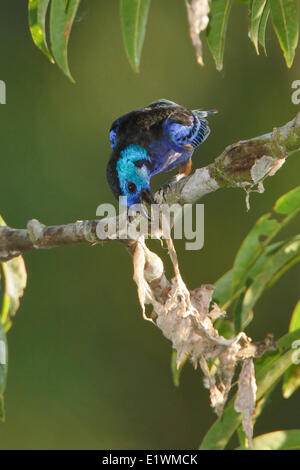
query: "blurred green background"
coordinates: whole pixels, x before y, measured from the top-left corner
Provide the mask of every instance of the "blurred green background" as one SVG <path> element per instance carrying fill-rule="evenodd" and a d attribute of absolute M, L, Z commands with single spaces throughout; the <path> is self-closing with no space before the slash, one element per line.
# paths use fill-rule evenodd
<path fill-rule="evenodd" d="M 0 21 L 0 77 L 7 85 L 7 104 L 1 106 L 1 163 L 0 210 L 7 223 L 14 227 L 24 227 L 30 218 L 37 218 L 45 224 L 57 224 L 95 217 L 96 207 L 102 202 L 114 202 L 105 177 L 106 164 L 110 153 L 108 132 L 111 122 L 121 114 L 163 97 L 191 107 L 218 108 L 219 114 L 211 119 L 212 135 L 194 156 L 194 167 L 203 166 L 220 153 L 227 144 L 264 133 L 292 119 L 299 109 L 291 103 L 291 82 L 300 78 L 300 55 L 299 50 L 292 70 L 287 70 L 272 28 L 267 29 L 267 57 L 257 55 L 247 36 L 247 7 L 236 3 L 230 16 L 223 72 L 217 72 L 209 52 L 205 45 L 205 68 L 197 65 L 189 36 L 184 2 L 180 0 L 152 0 L 140 74 L 136 76 L 130 68 L 123 47 L 120 26 L 118 1 L 83 0 L 71 36 L 69 49 L 70 67 L 77 84 L 71 84 L 56 66 L 51 65 L 32 43 L 27 24 L 27 1 L 7 0 L 2 2 Z M 107 449 L 160 449 L 195 448 L 215 418 L 209 407 L 207 391 L 203 388 L 201 374 L 189 365 L 183 371 L 180 388 L 174 388 L 170 371 L 171 345 L 152 324 L 143 321 L 132 276 L 132 261 L 120 243 L 108 243 L 101 246 L 78 246 L 26 253 L 25 258 L 28 274 L 28 285 L 12 328 L 9 332 L 9 371 L 6 398 L 6 423 L 0 425 L 0 448 Z M 251 194 L 251 212 L 246 213 L 244 193 L 236 190 L 222 190 L 205 197 L 205 247 L 199 252 L 184 250 L 184 241 L 176 241 L 183 277 L 191 288 L 214 281 L 231 267 L 237 248 L 258 217 L 269 209 L 280 195 L 299 184 L 300 161 L 298 154 L 291 157 L 283 168 L 265 183 L 266 190 L 263 195 Z M 255 310 L 255 318 L 248 331 L 255 340 L 263 339 L 268 332 L 273 332 L 277 338 L 287 331 L 290 314 L 299 297 L 300 267 L 295 265 L 259 302 Z M 287 401 L 282 399 L 278 388 L 256 426 L 255 433 L 299 427 L 300 411 L 299 403 L 300 391 Z M 285 229 L 284 235 L 295 233 L 299 225 L 299 219 Z M 154 247 L 165 257 L 158 241 Z"/>

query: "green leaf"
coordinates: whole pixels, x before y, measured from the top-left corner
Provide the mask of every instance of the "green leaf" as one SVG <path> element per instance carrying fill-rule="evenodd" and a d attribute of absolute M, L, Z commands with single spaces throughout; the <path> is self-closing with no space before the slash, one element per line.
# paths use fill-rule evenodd
<path fill-rule="evenodd" d="M 2 307 L 0 311 L 0 320 L 6 333 L 11 326 L 12 319 L 19 307 L 20 303 L 20 297 L 22 297 L 27 280 L 25 264 L 22 256 L 20 255 L 6 262 L 1 263 L 1 267 L 3 275 L 3 298 Z M 4 220 L 0 217 L 0 226 L 5 224 Z"/>
<path fill-rule="evenodd" d="M 285 372 L 282 388 L 283 397 L 287 399 L 300 387 L 300 364 L 294 364 Z M 300 329 L 300 300 L 299 300 L 292 314 L 289 329 L 290 332 Z"/>
<path fill-rule="evenodd" d="M 233 269 L 232 269 L 227 272 L 220 278 L 214 283 L 213 301 L 214 301 L 220 306 L 221 310 L 226 308 L 228 300 L 230 299 Z"/>
<path fill-rule="evenodd" d="M 253 424 L 254 426 L 256 422 L 262 413 L 265 408 L 265 406 L 269 403 L 271 394 L 272 394 L 280 379 L 276 380 L 278 381 L 275 381 L 268 391 L 264 394 L 262 398 L 261 398 L 257 401 L 253 418 Z"/>
<path fill-rule="evenodd" d="M 287 193 L 281 196 L 276 202 L 274 207 L 274 211 L 280 214 L 293 217 L 295 214 L 299 212 L 300 208 L 300 186 L 299 186 L 291 190 Z"/>
<path fill-rule="evenodd" d="M 227 25 L 230 11 L 231 7 L 231 0 L 214 0 L 210 5 L 210 17 L 208 26 L 206 30 L 206 34 L 208 45 L 213 56 L 215 61 L 217 70 L 222 70 L 223 66 L 223 61 L 225 42 L 225 38 L 227 29 Z"/>
<path fill-rule="evenodd" d="M 0 320 L 0 421 L 3 421 L 5 417 L 4 404 L 4 393 L 6 385 L 7 373 L 7 347 L 6 338 L 3 326 Z"/>
<path fill-rule="evenodd" d="M 244 430 L 242 425 L 240 425 L 237 430 L 237 434 L 239 441 L 241 447 L 245 446 L 247 441 L 247 438 Z"/>
<path fill-rule="evenodd" d="M 199 450 L 223 450 L 227 445 L 229 440 L 242 422 L 242 418 L 241 414 L 237 413 L 234 408 L 234 402 L 232 399 L 223 412 L 222 417 L 217 419 L 206 434 L 200 445 Z"/>
<path fill-rule="evenodd" d="M 263 14 L 266 4 L 267 0 L 252 0 L 250 7 L 251 12 L 250 15 L 250 38 L 254 45 L 257 53 L 259 56 L 258 42 L 258 38 L 260 25 Z"/>
<path fill-rule="evenodd" d="M 250 322 L 253 316 L 252 309 L 264 289 L 273 285 L 286 270 L 300 258 L 284 251 L 289 251 L 289 242 L 277 242 L 270 245 L 271 241 L 288 222 L 300 212 L 300 187 L 296 187 L 279 198 L 276 202 L 272 212 L 263 215 L 251 230 L 243 242 L 235 258 L 233 268 L 223 275 L 215 284 L 213 299 L 219 305 L 222 310 L 227 310 L 234 300 L 236 300 L 234 311 L 235 329 L 239 330 Z M 256 289 L 256 296 L 253 300 L 253 305 L 249 304 L 249 296 L 253 294 Z M 217 327 L 222 329 L 222 318 Z M 268 273 L 264 271 L 268 266 Z M 247 298 L 244 297 L 247 289 Z M 273 257 L 275 262 L 271 261 Z"/>
<path fill-rule="evenodd" d="M 295 391 L 300 387 L 300 367 L 299 363 L 298 365 L 293 364 L 286 372 L 285 374 L 283 383 L 282 388 L 282 393 L 284 398 L 286 399 L 290 398 Z"/>
<path fill-rule="evenodd" d="M 249 313 L 253 308 L 263 291 L 272 284 L 288 269 L 294 264 L 300 260 L 300 236 L 297 236 L 283 244 L 283 245 L 275 254 L 271 255 L 263 267 L 263 270 L 258 274 L 244 294 L 240 308 L 235 318 L 236 329 L 239 331 L 245 327 Z"/>
<path fill-rule="evenodd" d="M 50 35 L 52 51 L 57 64 L 68 78 L 73 82 L 75 82 L 70 72 L 68 62 L 68 44 L 71 30 L 80 1 L 81 0 L 51 0 L 50 21 Z"/>
<path fill-rule="evenodd" d="M 292 66 L 298 41 L 298 37 L 299 33 L 298 29 L 299 19 L 298 0 L 271 0 L 270 2 L 273 26 L 281 47 L 283 51 L 287 66 L 290 68 Z"/>
<path fill-rule="evenodd" d="M 50 0 L 29 0 L 28 6 L 29 20 L 29 26 L 32 37 L 35 44 L 48 58 L 54 64 L 54 60 L 50 52 L 47 44 L 45 24 L 46 20 L 46 16 Z"/>
<path fill-rule="evenodd" d="M 7 345 L 5 332 L 9 329 L 12 323 L 12 318 L 15 314 L 20 304 L 20 298 L 23 294 L 27 278 L 25 266 L 22 256 L 21 255 L 6 262 L 0 263 L 1 268 L 0 275 L 2 274 L 1 279 L 1 288 L 3 289 L 2 302 L 2 306 L 0 310 L 0 421 L 3 421 L 5 417 L 4 406 L 4 393 L 6 385 L 7 373 Z M 6 225 L 2 217 L 0 215 L 0 226 Z"/>
<path fill-rule="evenodd" d="M 278 347 L 277 351 L 267 353 L 258 360 L 255 365 L 257 385 L 257 403 L 264 397 L 292 363 L 294 350 L 291 347 L 293 341 L 300 338 L 300 329 L 282 337 L 278 342 Z M 238 428 L 242 420 L 242 416 L 234 410 L 234 406 L 235 396 L 226 407 L 221 417 L 217 419 L 206 434 L 200 446 L 200 450 L 221 450 L 225 448 L 233 434 Z"/>
<path fill-rule="evenodd" d="M 180 377 L 181 371 L 187 360 L 187 356 L 183 358 L 183 359 L 179 365 L 179 367 L 177 367 L 177 351 L 175 350 L 172 351 L 171 362 L 171 369 L 173 377 L 173 382 L 176 387 L 179 387 L 180 383 Z"/>
<path fill-rule="evenodd" d="M 241 292 L 237 299 L 235 303 L 233 314 L 234 322 L 235 325 L 234 334 L 237 334 L 240 330 L 242 326 L 241 323 L 241 316 L 243 311 L 245 291 L 250 287 L 255 280 L 265 269 L 265 267 L 272 255 L 273 256 L 284 246 L 285 242 L 281 241 L 281 242 L 274 243 L 266 247 L 262 253 L 258 258 L 252 267 L 248 270 L 248 277 L 244 285 L 244 288 L 237 291 L 237 293 Z M 253 310 L 252 309 L 245 313 L 245 317 L 243 320 L 243 329 L 245 329 L 252 320 L 254 316 Z M 272 279 L 272 283 L 280 277 L 278 271 Z M 236 294 L 231 297 L 230 301 L 236 298 Z M 269 282 L 266 287 L 271 287 Z M 283 266 L 287 269 L 287 265 Z"/>
<path fill-rule="evenodd" d="M 249 270 L 256 262 L 268 244 L 289 221 L 299 213 L 300 209 L 300 186 L 299 186 L 280 197 L 276 202 L 272 213 L 265 214 L 260 218 L 244 240 L 236 256 L 234 261 L 231 285 L 231 294 L 244 285 L 249 275 Z M 279 214 L 281 220 L 277 220 Z"/>
<path fill-rule="evenodd" d="M 272 432 L 258 436 L 253 439 L 253 450 L 293 450 L 300 449 L 300 430 L 288 430 L 286 431 L 278 431 Z M 239 447 L 238 450 L 244 450 L 244 447 Z"/>
<path fill-rule="evenodd" d="M 222 336 L 227 339 L 231 339 L 235 334 L 234 326 L 232 321 L 225 318 L 220 318 L 216 320 L 214 324 L 214 328 L 216 328 L 220 336 Z"/>
<path fill-rule="evenodd" d="M 1 320 L 6 332 L 11 326 L 12 322 L 12 318 L 16 313 L 19 307 L 20 303 L 20 298 L 23 294 L 27 279 L 25 264 L 22 256 L 18 256 L 2 264 L 2 270 L 4 275 L 4 279 L 5 287 L 3 297 L 3 303 L 1 313 Z"/>
<path fill-rule="evenodd" d="M 261 45 L 263 48 L 265 55 L 266 55 L 265 37 L 265 33 L 268 20 L 270 12 L 270 5 L 269 0 L 266 4 L 261 17 L 259 28 L 258 36 L 258 40 Z"/>
<path fill-rule="evenodd" d="M 272 218 L 272 214 L 269 213 L 262 216 L 251 230 L 243 242 L 235 258 L 233 268 L 231 288 L 232 293 L 238 289 L 241 285 L 245 284 L 250 269 L 263 251 L 264 248 L 277 233 L 279 231 L 280 225 L 278 221 Z"/>
<path fill-rule="evenodd" d="M 293 311 L 292 316 L 290 322 L 289 329 L 290 333 L 292 331 L 294 331 L 300 328 L 300 298 Z"/>
<path fill-rule="evenodd" d="M 150 4 L 150 0 L 121 0 L 120 5 L 120 10 L 122 30 L 124 43 L 127 56 L 132 67 L 135 72 L 139 72 L 140 59 L 145 36 L 146 27 Z"/>

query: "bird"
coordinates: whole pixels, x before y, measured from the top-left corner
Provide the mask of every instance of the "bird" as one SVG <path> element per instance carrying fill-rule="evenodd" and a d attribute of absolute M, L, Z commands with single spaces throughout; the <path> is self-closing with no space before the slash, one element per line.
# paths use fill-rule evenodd
<path fill-rule="evenodd" d="M 112 152 L 107 165 L 107 179 L 110 187 L 115 197 L 126 196 L 125 200 L 128 207 L 145 202 L 149 204 L 155 203 L 150 186 L 150 179 L 156 174 L 169 171 L 179 166 L 179 175 L 184 176 L 190 174 L 192 163 L 191 159 L 195 149 L 206 140 L 210 133 L 210 129 L 206 117 L 217 112 L 216 110 L 204 111 L 200 109 L 190 110 L 185 107 L 165 99 L 160 99 L 144 107 L 129 112 L 115 120 L 111 126 L 109 135 Z"/>

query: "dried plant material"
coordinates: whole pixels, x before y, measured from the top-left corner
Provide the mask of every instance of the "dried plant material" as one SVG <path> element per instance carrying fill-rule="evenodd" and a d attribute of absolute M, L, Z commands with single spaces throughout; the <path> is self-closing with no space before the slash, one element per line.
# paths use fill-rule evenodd
<path fill-rule="evenodd" d="M 143 243 L 137 243 L 135 250 L 133 259 L 134 269 L 134 280 L 137 284 L 138 298 L 143 310 L 143 317 L 145 314 L 145 305 L 148 299 L 146 294 L 147 288 L 147 283 L 144 278 L 145 258 L 144 250 L 142 244 Z"/>
<path fill-rule="evenodd" d="M 191 303 L 190 295 L 188 290 L 181 276 L 179 268 L 177 254 L 173 242 L 172 238 L 166 238 L 166 242 L 168 247 L 168 251 L 170 258 L 172 262 L 175 275 L 175 279 L 176 287 L 172 301 L 170 297 L 170 301 L 167 306 L 167 310 L 172 308 L 173 299 L 176 299 L 183 305 L 184 312 L 184 316 L 188 316 L 188 315 L 193 313 L 195 309 L 194 308 Z"/>
<path fill-rule="evenodd" d="M 254 368 L 253 359 L 249 358 L 243 362 L 242 369 L 239 376 L 238 387 L 238 392 L 237 397 L 235 401 L 234 407 L 237 412 L 242 413 L 243 417 L 243 421 L 242 422 L 245 433 L 248 440 L 248 446 L 251 450 L 253 447 L 252 439 L 253 433 L 253 419 L 252 419 L 255 408 L 257 385 L 256 387 L 255 373 Z"/>
<path fill-rule="evenodd" d="M 211 405 L 217 414 L 221 416 L 231 388 L 236 367 L 239 362 L 243 363 L 239 383 L 239 394 L 235 405 L 243 412 L 245 431 L 250 443 L 252 434 L 252 415 L 255 403 L 255 379 L 252 358 L 262 354 L 266 350 L 272 348 L 273 342 L 269 340 L 256 344 L 243 332 L 238 333 L 235 337 L 227 339 L 220 335 L 214 327 L 213 322 L 216 318 L 226 314 L 214 303 L 210 309 L 213 290 L 213 285 L 203 285 L 189 292 L 181 276 L 176 252 L 172 239 L 166 239 L 169 255 L 173 265 L 175 277 L 169 282 L 163 272 L 163 265 L 158 255 L 153 253 L 147 248 L 144 238 L 141 237 L 133 250 L 134 272 L 134 279 L 137 285 L 139 298 L 143 311 L 144 318 L 152 320 L 162 332 L 164 336 L 170 340 L 177 353 L 177 368 L 187 356 L 196 370 L 199 365 L 204 375 L 204 385 L 209 389 Z M 153 304 L 154 311 L 149 318 L 145 314 L 145 304 Z M 149 271 L 149 265 L 153 262 L 155 266 Z"/>
<path fill-rule="evenodd" d="M 210 318 L 214 321 L 221 317 L 226 315 L 226 312 L 221 310 L 218 305 L 214 302 L 212 305 L 212 309 L 209 312 L 209 314 Z"/>
<path fill-rule="evenodd" d="M 160 311 L 161 306 L 156 300 L 154 295 L 148 282 L 145 276 L 145 271 L 147 259 L 145 255 L 149 256 L 150 250 L 146 247 L 145 242 L 142 236 L 137 243 L 134 252 L 133 256 L 134 272 L 134 281 L 136 281 L 139 300 L 142 307 L 143 318 L 152 321 L 152 319 L 146 316 L 145 311 L 145 305 L 151 303 L 157 311 Z"/>
<path fill-rule="evenodd" d="M 264 179 L 264 177 L 271 171 L 269 170 L 274 170 L 274 166 L 277 161 L 275 158 L 265 155 L 262 156 L 262 157 L 255 162 L 250 171 L 252 179 L 255 184 Z"/>
<path fill-rule="evenodd" d="M 197 62 L 202 66 L 204 65 L 202 54 L 202 43 L 200 37 L 200 33 L 205 30 L 207 26 L 209 21 L 209 17 L 208 17 L 210 9 L 208 0 L 191 0 L 191 3 L 189 0 L 185 0 L 190 30 L 190 36 L 194 47 L 196 51 Z"/>
<path fill-rule="evenodd" d="M 39 247 L 36 244 L 41 236 L 42 236 L 45 225 L 41 223 L 37 220 L 35 219 L 33 219 L 28 222 L 27 227 L 29 237 L 32 242 L 34 246 L 35 247 Z"/>

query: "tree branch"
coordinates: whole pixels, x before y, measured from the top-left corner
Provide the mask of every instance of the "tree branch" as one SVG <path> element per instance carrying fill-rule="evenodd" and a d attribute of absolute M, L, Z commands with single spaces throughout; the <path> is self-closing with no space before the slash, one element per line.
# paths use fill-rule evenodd
<path fill-rule="evenodd" d="M 216 158 L 212 163 L 205 167 L 198 169 L 191 175 L 176 182 L 171 182 L 168 186 L 166 192 L 163 187 L 156 199 L 161 204 L 163 200 L 168 203 L 192 203 L 207 194 L 215 191 L 220 188 L 242 188 L 250 192 L 256 190 L 263 191 L 263 182 L 266 177 L 274 175 L 283 164 L 288 156 L 300 149 L 300 112 L 294 119 L 283 126 L 279 128 L 274 128 L 272 132 L 258 137 L 243 141 L 240 141 L 225 148 L 221 155 Z"/>
<path fill-rule="evenodd" d="M 300 112 L 294 119 L 280 128 L 276 128 L 271 132 L 262 136 L 239 142 L 229 146 L 208 166 L 198 169 L 191 175 L 178 180 L 172 180 L 156 193 L 155 198 L 158 204 L 187 203 L 193 203 L 203 196 L 220 188 L 243 188 L 248 194 L 252 191 L 263 192 L 263 182 L 266 177 L 274 175 L 289 155 L 300 149 Z M 78 243 L 87 243 L 92 244 L 107 240 L 107 237 L 99 237 L 99 233 L 104 233 L 108 227 L 109 219 L 85 221 L 78 221 L 71 224 L 47 227 L 34 219 L 28 222 L 26 229 L 16 229 L 5 226 L 0 227 L 0 261 L 6 261 L 26 251 L 35 249 L 56 247 Z M 128 246 L 132 243 L 130 240 L 113 235 L 108 239 L 118 239 Z M 119 229 L 119 225 L 122 215 L 115 218 L 117 233 Z"/>

